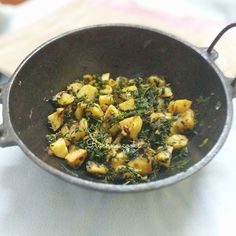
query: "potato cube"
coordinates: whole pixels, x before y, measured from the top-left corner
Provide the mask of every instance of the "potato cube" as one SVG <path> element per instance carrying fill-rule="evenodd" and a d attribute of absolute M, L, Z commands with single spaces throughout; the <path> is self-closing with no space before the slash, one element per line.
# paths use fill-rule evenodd
<path fill-rule="evenodd" d="M 171 101 L 168 107 L 168 111 L 172 113 L 182 113 L 191 108 L 192 101 L 185 99 L 180 99 L 182 100 Z"/>
<path fill-rule="evenodd" d="M 115 169 L 119 166 L 122 165 L 124 165 L 127 160 L 127 158 L 128 158 L 126 154 L 122 152 L 118 153 L 114 158 L 112 158 L 111 162 L 111 166 L 114 170 Z"/>
<path fill-rule="evenodd" d="M 151 173 L 152 171 L 152 166 L 148 160 L 149 159 L 147 159 L 143 157 L 138 157 L 134 159 L 132 159 L 132 160 L 128 162 L 128 166 L 132 168 L 137 172 L 142 175 L 147 175 Z"/>
<path fill-rule="evenodd" d="M 48 121 L 50 124 L 53 131 L 55 131 L 59 129 L 62 125 L 64 121 L 63 118 L 63 114 L 64 108 L 59 108 L 56 110 L 57 111 L 48 116 Z"/>
<path fill-rule="evenodd" d="M 160 147 L 159 149 L 159 153 L 155 156 L 153 161 L 155 162 L 153 163 L 157 162 L 161 165 L 167 167 L 167 168 L 170 167 L 171 161 L 172 156 L 173 148 L 172 146 L 167 146 L 167 148 L 163 149 L 163 147 Z"/>
<path fill-rule="evenodd" d="M 114 103 L 113 95 L 100 95 L 99 98 L 99 104 L 101 105 L 105 105 L 103 104 L 107 105 L 110 105 Z"/>
<path fill-rule="evenodd" d="M 112 88 L 110 85 L 105 85 L 105 88 L 100 90 L 100 92 L 99 90 L 100 94 L 104 94 L 104 95 L 108 94 L 112 94 L 113 89 Z"/>
<path fill-rule="evenodd" d="M 103 75 L 102 73 L 101 80 L 104 82 L 108 82 L 108 81 L 110 77 L 110 73 L 104 73 Z"/>
<path fill-rule="evenodd" d="M 81 166 L 85 160 L 87 156 L 87 151 L 83 149 L 76 149 L 78 150 L 74 150 L 68 153 L 65 158 L 69 166 L 71 166 L 73 168 L 77 168 Z"/>
<path fill-rule="evenodd" d="M 112 116 L 117 116 L 119 114 L 119 110 L 113 105 L 110 105 L 107 109 L 105 114 L 104 117 L 105 120 Z"/>
<path fill-rule="evenodd" d="M 125 136 L 129 135 L 132 139 L 136 139 L 138 135 L 141 130 L 143 122 L 141 117 L 139 116 L 135 116 L 133 117 L 127 118 L 119 122 L 120 128 L 121 126 L 122 134 Z"/>
<path fill-rule="evenodd" d="M 92 174 L 105 175 L 106 175 L 108 171 L 107 167 L 105 165 L 96 163 L 91 161 L 89 161 L 86 166 L 87 173 L 88 172 Z"/>
<path fill-rule="evenodd" d="M 190 108 L 183 113 L 181 115 L 173 124 L 171 130 L 172 133 L 180 133 L 186 130 L 190 129 L 190 130 L 194 128 L 195 124 L 195 113 Z"/>
<path fill-rule="evenodd" d="M 63 125 L 60 131 L 60 132 L 63 137 L 67 135 L 70 131 L 70 130 L 67 124 L 66 124 L 64 125 Z"/>
<path fill-rule="evenodd" d="M 78 82 L 74 82 L 76 83 L 73 83 L 68 86 L 67 85 L 67 90 L 70 91 L 71 91 L 76 94 L 83 86 L 83 84 Z"/>
<path fill-rule="evenodd" d="M 74 99 L 74 96 L 65 92 L 63 92 L 59 97 L 57 101 L 58 103 L 59 104 L 63 106 L 68 105 L 72 103 L 73 103 Z"/>
<path fill-rule="evenodd" d="M 93 115 L 91 116 L 98 117 L 103 117 L 104 115 L 104 114 L 101 108 L 98 104 L 94 104 L 93 106 L 87 108 L 86 111 L 91 113 Z"/>
<path fill-rule="evenodd" d="M 77 97 L 80 98 L 84 97 L 89 101 L 93 101 L 97 95 L 98 93 L 98 92 L 97 88 L 93 86 L 88 84 L 89 85 L 84 85 L 79 91 L 77 94 Z"/>
<path fill-rule="evenodd" d="M 52 153 L 53 154 L 58 157 L 62 158 L 66 158 L 65 157 L 68 153 L 68 151 L 65 140 L 63 138 L 59 138 L 58 140 L 51 144 L 50 145 L 50 150 Z"/>
<path fill-rule="evenodd" d="M 166 143 L 171 146 L 175 149 L 180 149 L 186 147 L 188 143 L 188 140 L 186 136 L 178 134 L 175 134 L 167 138 Z"/>
<path fill-rule="evenodd" d="M 86 119 L 84 118 L 82 118 L 79 123 L 75 124 L 72 125 L 70 129 L 70 133 L 69 134 L 70 138 L 74 139 L 78 141 L 85 137 L 86 135 L 86 130 L 88 127 L 88 123 Z"/>
<path fill-rule="evenodd" d="M 135 100 L 132 98 L 124 102 L 119 104 L 119 109 L 123 111 L 126 111 L 135 109 Z"/>

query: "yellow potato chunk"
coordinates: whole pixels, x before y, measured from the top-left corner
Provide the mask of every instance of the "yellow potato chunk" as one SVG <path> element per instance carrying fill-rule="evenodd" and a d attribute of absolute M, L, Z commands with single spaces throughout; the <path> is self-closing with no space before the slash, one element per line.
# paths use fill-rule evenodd
<path fill-rule="evenodd" d="M 135 116 L 133 117 L 127 118 L 119 122 L 120 128 L 121 126 L 122 134 L 122 135 L 126 136 L 129 135 L 131 139 L 136 139 L 138 135 L 141 130 L 143 122 L 141 117 L 139 116 Z"/>
<path fill-rule="evenodd" d="M 80 124 L 73 124 L 70 129 L 70 133 L 69 134 L 71 138 L 73 138 L 78 141 L 85 137 L 86 135 L 86 130 L 88 127 L 88 123 L 86 119 L 84 118 L 82 118 L 79 123 Z"/>
<path fill-rule="evenodd" d="M 52 153 L 53 154 L 58 157 L 62 158 L 66 158 L 65 157 L 68 153 L 68 151 L 65 140 L 63 138 L 59 138 L 58 140 L 51 144 L 50 145 L 50 150 Z"/>
<path fill-rule="evenodd" d="M 93 101 L 97 95 L 98 93 L 98 92 L 97 88 L 93 86 L 88 84 L 89 85 L 84 85 L 79 91 L 77 94 L 77 97 L 80 98 L 84 97 L 89 101 Z"/>
<path fill-rule="evenodd" d="M 110 73 L 104 73 L 103 75 L 102 73 L 101 80 L 104 82 L 108 82 L 110 77 Z"/>
<path fill-rule="evenodd" d="M 63 106 L 68 105 L 72 103 L 73 103 L 74 99 L 74 95 L 73 97 L 72 95 L 65 92 L 63 92 L 59 97 L 59 99 L 57 101 L 59 104 Z"/>
<path fill-rule="evenodd" d="M 150 116 L 150 121 L 153 122 L 161 118 L 171 119 L 172 118 L 172 114 L 170 113 L 156 112 L 154 114 L 153 112 Z"/>
<path fill-rule="evenodd" d="M 159 148 L 161 151 L 159 151 L 159 153 L 155 156 L 153 161 L 155 162 L 153 163 L 157 162 L 161 165 L 167 167 L 167 168 L 170 167 L 171 161 L 172 156 L 173 148 L 172 146 L 167 146 L 167 148 L 163 150 L 161 150 L 162 148 L 163 147 Z"/>
<path fill-rule="evenodd" d="M 57 108 L 56 112 L 55 112 L 48 116 L 48 121 L 50 124 L 53 131 L 55 131 L 59 129 L 62 125 L 64 121 L 63 118 L 63 114 L 64 108 Z"/>
<path fill-rule="evenodd" d="M 94 104 L 93 106 L 87 108 L 86 111 L 91 113 L 93 115 L 91 116 L 98 117 L 103 117 L 104 115 L 104 113 L 101 108 L 98 104 Z"/>
<path fill-rule="evenodd" d="M 99 104 L 102 105 L 110 105 L 114 103 L 113 95 L 100 95 L 99 98 Z"/>
<path fill-rule="evenodd" d="M 113 105 L 110 105 L 107 109 L 105 114 L 104 117 L 105 120 L 112 116 L 117 116 L 119 114 L 119 110 Z"/>
<path fill-rule="evenodd" d="M 137 87 L 134 85 L 130 86 L 129 86 L 122 89 L 123 94 L 124 93 L 129 92 L 133 92 L 137 90 Z"/>
<path fill-rule="evenodd" d="M 182 113 L 191 108 L 192 102 L 192 101 L 185 99 L 180 99 L 182 100 L 171 101 L 168 107 L 168 111 L 172 113 Z"/>
<path fill-rule="evenodd" d="M 186 130 L 190 129 L 190 130 L 194 128 L 195 124 L 195 115 L 193 111 L 194 110 L 189 109 L 182 113 L 181 115 L 173 124 L 171 130 L 172 133 L 180 133 Z"/>
<path fill-rule="evenodd" d="M 63 135 L 61 136 L 66 136 L 69 132 L 70 130 L 67 124 L 63 125 L 60 131 L 60 133 Z"/>
<path fill-rule="evenodd" d="M 73 83 L 67 86 L 67 90 L 74 92 L 72 93 L 77 93 L 83 86 L 83 84 L 78 82 L 74 82 L 76 83 Z"/>
<path fill-rule="evenodd" d="M 148 160 L 148 159 L 141 157 L 136 157 L 138 158 L 132 159 L 132 160 L 128 162 L 128 166 L 132 168 L 137 172 L 142 175 L 147 175 L 151 173 L 152 171 L 152 166 Z"/>
<path fill-rule="evenodd" d="M 188 143 L 188 140 L 186 136 L 178 134 L 175 134 L 167 138 L 166 143 L 171 146 L 175 149 L 180 149 L 186 147 Z"/>
<path fill-rule="evenodd" d="M 114 158 L 112 158 L 111 162 L 111 166 L 114 170 L 115 169 L 119 166 L 124 165 L 127 160 L 127 158 L 128 158 L 126 154 L 122 152 L 118 153 Z"/>
<path fill-rule="evenodd" d="M 75 112 L 75 118 L 79 121 L 82 117 L 84 112 L 84 108 L 80 105 L 82 104 L 78 104 L 76 109 Z"/>
<path fill-rule="evenodd" d="M 102 164 L 98 164 L 94 162 L 90 161 L 88 162 L 87 163 L 86 168 L 87 172 L 91 173 L 92 174 L 106 175 L 108 171 L 107 167 L 106 166 Z"/>
<path fill-rule="evenodd" d="M 162 94 L 159 96 L 164 97 L 166 98 L 167 97 L 172 97 L 173 95 L 172 91 L 170 87 L 164 87 L 163 90 Z"/>
<path fill-rule="evenodd" d="M 105 88 L 100 90 L 100 92 L 99 90 L 100 94 L 105 94 L 103 95 L 112 94 L 113 89 L 112 88 L 110 85 L 105 85 Z"/>
<path fill-rule="evenodd" d="M 65 157 L 65 158 L 67 162 L 67 164 L 73 168 L 77 168 L 81 166 L 85 160 L 87 156 L 87 151 L 83 149 L 76 149 L 78 150 L 74 150 L 68 153 Z"/>
<path fill-rule="evenodd" d="M 119 109 L 123 111 L 134 110 L 135 108 L 135 100 L 132 98 L 124 102 L 119 104 Z"/>
<path fill-rule="evenodd" d="M 148 81 L 152 84 L 154 84 L 161 87 L 164 86 L 165 86 L 165 80 L 155 75 L 152 75 L 148 77 Z"/>

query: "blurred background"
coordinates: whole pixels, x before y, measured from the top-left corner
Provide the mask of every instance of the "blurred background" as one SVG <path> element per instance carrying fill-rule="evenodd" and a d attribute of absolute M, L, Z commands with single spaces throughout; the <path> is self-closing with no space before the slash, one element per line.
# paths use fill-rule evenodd
<path fill-rule="evenodd" d="M 148 25 L 171 33 L 184 39 L 198 46 L 208 46 L 216 34 L 225 26 L 229 23 L 236 21 L 236 0 L 177 0 L 179 1 L 171 0 L 100 0 L 44 0 L 0 0 L 0 57 L 5 59 L 0 61 L 0 71 L 11 74 L 24 57 L 38 45 L 52 37 L 60 33 L 83 26 L 102 23 L 114 23 L 118 22 Z M 223 60 L 220 63 L 222 68 L 228 76 L 233 76 L 229 69 L 233 67 L 231 61 L 227 57 L 234 47 L 230 48 L 220 46 L 223 57 L 226 53 L 227 63 Z M 232 45 L 226 41 L 232 39 L 236 39 L 236 30 L 233 30 L 225 36 L 224 45 Z"/>

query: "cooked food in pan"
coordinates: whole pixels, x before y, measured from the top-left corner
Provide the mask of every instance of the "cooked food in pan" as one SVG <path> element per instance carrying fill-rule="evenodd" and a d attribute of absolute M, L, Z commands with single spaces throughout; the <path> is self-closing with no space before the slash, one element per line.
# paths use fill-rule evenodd
<path fill-rule="evenodd" d="M 48 116 L 48 120 L 52 134 L 47 135 L 48 145 L 48 153 L 58 158 L 63 158 L 70 168 L 77 169 L 85 171 L 88 175 L 101 180 L 107 183 L 128 184 L 137 183 L 148 181 L 157 176 L 159 171 L 167 168 L 171 168 L 173 158 L 178 158 L 181 154 L 186 155 L 187 151 L 188 137 L 188 131 L 194 129 L 195 123 L 195 114 L 191 107 L 193 101 L 185 99 L 175 100 L 171 86 L 166 81 L 164 77 L 153 75 L 143 78 L 139 77 L 135 78 L 129 78 L 122 76 L 114 78 L 108 73 L 100 75 L 86 74 L 80 79 L 68 85 L 65 89 L 54 96 L 51 101 L 55 109 L 53 113 Z"/>

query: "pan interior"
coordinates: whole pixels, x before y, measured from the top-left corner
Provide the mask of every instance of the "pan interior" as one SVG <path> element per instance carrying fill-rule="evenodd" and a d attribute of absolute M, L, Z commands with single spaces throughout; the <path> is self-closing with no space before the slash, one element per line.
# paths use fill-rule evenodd
<path fill-rule="evenodd" d="M 125 75 L 130 77 L 156 74 L 165 75 L 172 86 L 176 98 L 186 98 L 192 100 L 199 119 L 196 131 L 199 133 L 191 138 L 189 147 L 191 159 L 186 166 L 167 170 L 159 175 L 159 179 L 166 178 L 186 169 L 198 162 L 210 151 L 220 136 L 226 121 L 227 107 L 225 91 L 219 77 L 210 64 L 191 48 L 174 39 L 156 32 L 134 27 L 116 26 L 97 27 L 71 33 L 55 40 L 35 52 L 23 65 L 17 74 L 11 89 L 9 105 L 11 122 L 16 133 L 28 149 L 44 162 L 63 172 L 73 175 L 75 174 L 65 169 L 62 160 L 50 157 L 45 150 L 47 145 L 45 136 L 48 132 L 47 125 L 47 117 L 52 111 L 52 107 L 45 100 L 64 88 L 69 83 L 86 73 L 100 73 L 110 72 L 112 76 Z M 204 139 L 208 139 L 208 143 L 203 147 L 198 147 Z M 207 104 L 199 101 L 199 97 L 207 99 Z M 78 174 L 82 178 L 88 178 L 82 172 Z"/>

